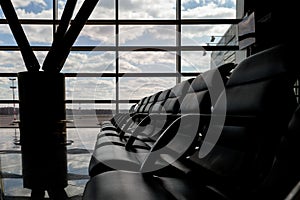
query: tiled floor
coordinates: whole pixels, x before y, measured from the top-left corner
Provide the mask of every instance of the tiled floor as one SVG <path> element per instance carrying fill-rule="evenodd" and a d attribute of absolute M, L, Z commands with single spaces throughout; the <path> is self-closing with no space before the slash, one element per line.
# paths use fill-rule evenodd
<path fill-rule="evenodd" d="M 88 166 L 92 151 L 95 143 L 95 139 L 99 129 L 95 128 L 72 128 L 67 130 L 67 139 L 74 141 L 73 144 L 68 146 L 68 152 L 67 156 L 68 160 L 68 185 L 65 189 L 70 199 L 79 199 L 83 192 L 85 185 L 88 180 Z M 14 144 L 14 140 L 19 138 L 19 133 L 17 129 L 0 129 L 0 177 L 0 187 L 4 194 L 5 200 L 10 199 L 29 199 L 30 194 L 30 190 L 23 188 L 22 176 L 21 155 L 20 146 Z"/>

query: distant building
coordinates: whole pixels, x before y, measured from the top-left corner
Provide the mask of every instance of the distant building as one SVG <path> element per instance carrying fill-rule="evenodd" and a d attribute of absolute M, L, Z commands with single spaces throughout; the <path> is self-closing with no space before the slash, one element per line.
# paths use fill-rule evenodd
<path fill-rule="evenodd" d="M 214 68 L 223 64 L 231 62 L 236 62 L 236 51 L 213 51 L 211 54 L 211 62 L 210 64 L 211 68 Z M 229 46 L 234 46 L 238 45 L 237 30 L 237 26 L 232 24 L 225 34 L 221 37 L 216 45 Z"/>

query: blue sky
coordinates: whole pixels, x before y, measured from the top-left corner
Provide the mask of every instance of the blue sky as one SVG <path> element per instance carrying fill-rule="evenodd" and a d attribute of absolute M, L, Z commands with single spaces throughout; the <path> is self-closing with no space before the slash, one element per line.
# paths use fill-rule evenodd
<path fill-rule="evenodd" d="M 236 3 L 235 1 L 229 0 L 222 0 L 224 1 L 216 0 L 190 0 L 192 1 L 188 1 L 182 4 L 183 10 L 197 8 L 195 7 L 200 7 L 207 6 L 209 4 L 215 4 L 219 6 L 220 7 L 231 8 L 235 7 Z"/>
<path fill-rule="evenodd" d="M 175 26 L 121 26 L 119 35 L 120 45 L 164 45 L 175 46 Z M 175 19 L 175 12 L 176 0 L 119 0 L 120 4 L 120 19 Z M 120 57 L 121 71 L 142 72 L 149 72 L 151 68 L 156 72 L 174 72 L 174 58 L 175 52 L 157 53 L 147 52 L 143 53 L 123 52 Z M 115 72 L 115 56 L 113 52 L 72 52 L 69 56 L 67 61 L 62 72 Z M 195 19 L 204 18 L 235 18 L 235 0 L 182 0 L 182 17 Z M 79 99 L 87 97 L 98 98 L 98 95 L 92 95 L 96 91 L 101 93 L 103 98 L 110 98 L 115 97 L 111 93 L 115 86 L 114 79 L 101 79 L 97 80 L 77 79 L 70 80 L 67 84 L 67 97 Z M 114 26 L 85 26 L 75 44 L 80 45 L 110 46 L 115 45 Z M 19 19 L 31 19 L 36 18 L 47 19 L 51 19 L 52 15 L 52 0 L 13 0 Z M 228 28 L 227 25 L 218 25 L 214 26 L 182 26 L 182 39 L 183 45 L 202 45 L 209 41 L 211 35 L 223 35 Z M 153 90 L 150 86 L 153 81 L 157 83 L 161 82 L 160 86 L 155 85 L 155 90 L 164 89 L 176 83 L 170 79 L 163 81 L 159 78 L 144 79 L 142 84 L 146 87 L 133 92 L 132 89 L 142 81 L 139 79 L 130 79 L 128 78 L 123 80 L 123 84 L 127 83 L 121 90 L 121 96 L 130 99 L 139 98 L 145 95 L 152 94 Z M 23 27 L 31 45 L 51 45 L 52 39 L 52 27 L 46 25 L 42 26 L 36 25 L 24 25 Z M 210 64 L 210 57 L 208 53 L 206 56 L 199 56 L 199 52 L 185 52 L 182 58 L 183 62 L 182 71 L 202 71 L 208 69 Z M 0 68 L 1 72 L 18 72 L 26 70 L 21 56 L 19 52 L 9 52 L 0 51 Z M 100 1 L 89 19 L 113 19 L 115 15 L 113 0 L 100 0 Z M 0 25 L 0 45 L 16 45 L 8 25 Z M 10 81 L 6 78 L 0 80 L 0 99 L 7 99 L 11 97 L 11 92 L 9 88 Z M 47 52 L 35 52 L 35 53 L 41 65 Z M 58 3 L 60 8 L 59 15 L 61 15 L 64 7 L 65 1 L 63 0 Z M 74 17 L 83 1 L 84 0 L 78 0 Z M 89 87 L 92 83 L 95 87 L 94 89 L 84 90 L 83 87 Z M 2 11 L 0 9 L 0 18 L 4 18 Z M 107 85 L 101 89 L 97 88 L 100 85 Z M 75 87 L 80 85 L 81 88 Z"/>
<path fill-rule="evenodd" d="M 25 10 L 25 12 L 29 13 L 31 12 L 37 14 L 42 12 L 43 10 L 47 10 L 52 8 L 53 7 L 52 3 L 46 2 L 45 3 L 45 4 L 40 3 L 30 2 L 31 3 L 27 5 L 22 7 L 23 6 L 18 7 Z"/>

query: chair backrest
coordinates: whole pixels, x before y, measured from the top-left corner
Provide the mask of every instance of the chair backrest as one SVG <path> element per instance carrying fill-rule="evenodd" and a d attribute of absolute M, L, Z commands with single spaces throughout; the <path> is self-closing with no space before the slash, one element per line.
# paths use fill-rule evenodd
<path fill-rule="evenodd" d="M 138 105 L 135 109 L 136 113 L 141 112 L 143 110 L 144 102 L 146 99 L 146 97 L 143 97 L 143 98 L 139 100 Z"/>
<path fill-rule="evenodd" d="M 296 106 L 296 99 L 293 90 L 293 85 L 295 81 L 295 74 L 291 60 L 286 56 L 287 52 L 285 46 L 280 45 L 269 49 L 247 58 L 238 65 L 232 73 L 219 99 L 214 107 L 213 114 L 226 113 L 226 120 L 231 116 L 237 117 L 232 123 L 225 122 L 225 124 L 210 124 L 206 136 L 202 138 L 202 144 L 199 152 L 193 158 L 197 164 L 219 178 L 220 182 L 230 183 L 236 187 L 249 188 L 261 181 L 271 167 L 273 160 L 276 147 L 282 134 L 286 129 L 287 125 L 292 113 Z M 249 118 L 249 122 L 245 124 L 244 118 Z"/>
<path fill-rule="evenodd" d="M 152 96 L 148 96 L 146 97 L 145 98 L 145 99 L 139 111 L 140 113 L 144 114 L 148 114 L 148 112 L 147 107 L 152 104 L 150 103 L 149 102 Z"/>
<path fill-rule="evenodd" d="M 149 101 L 145 107 L 144 112 L 145 112 L 149 113 L 152 106 L 156 103 L 159 96 L 162 92 L 163 91 L 160 91 L 156 93 L 152 95 L 151 94 Z"/>
<path fill-rule="evenodd" d="M 191 83 L 188 91 L 181 103 L 180 108 L 180 112 L 183 114 L 192 113 L 197 114 L 201 113 L 202 114 L 210 114 L 212 106 L 214 105 L 217 99 L 221 93 L 224 89 L 224 85 L 227 81 L 231 71 L 237 65 L 233 63 L 228 63 L 223 65 L 222 65 L 217 68 L 206 71 L 195 78 Z"/>
<path fill-rule="evenodd" d="M 173 114 L 178 114 L 180 110 L 180 105 L 188 92 L 192 82 L 194 79 L 192 78 L 190 79 L 189 79 L 177 84 L 172 88 L 171 89 L 170 93 L 163 106 L 163 108 L 162 112 Z"/>
<path fill-rule="evenodd" d="M 158 97 L 156 102 L 152 105 L 149 111 L 151 113 L 161 113 L 163 109 L 163 107 L 165 103 L 165 102 L 169 96 L 171 89 L 167 89 L 163 91 L 162 91 Z"/>
<path fill-rule="evenodd" d="M 267 199 L 281 200 L 285 199 L 292 190 L 297 184 L 300 180 L 300 117 L 300 105 L 298 105 L 289 123 L 288 129 L 282 137 L 278 146 L 273 162 L 272 168 L 263 183 L 259 185 L 252 198 L 253 199 L 260 197 L 260 199 Z"/>
<path fill-rule="evenodd" d="M 131 115 L 135 113 L 137 111 L 135 110 L 138 106 L 137 102 L 135 105 L 134 103 L 131 107 L 130 105 L 129 112 L 130 116 Z"/>
<path fill-rule="evenodd" d="M 161 155 L 169 154 L 169 159 L 166 163 L 171 163 L 188 155 L 195 149 L 198 139 L 200 130 L 202 130 L 203 123 L 199 114 L 208 114 L 211 108 L 211 102 L 208 85 L 211 87 L 216 84 L 216 77 L 219 77 L 219 78 L 224 90 L 224 83 L 222 82 L 228 80 L 221 76 L 226 73 L 224 69 L 221 75 L 218 69 L 214 69 L 205 72 L 194 79 L 191 79 L 192 83 L 182 83 L 184 84 L 188 84 L 189 88 L 183 98 L 181 103 L 179 102 L 179 98 L 174 95 L 170 95 L 172 104 L 169 105 L 176 105 L 173 102 L 180 104 L 181 114 L 177 119 L 172 121 L 171 125 L 161 134 L 159 136 L 143 163 L 140 169 L 143 172 L 147 172 L 165 166 L 157 165 L 156 164 Z M 232 64 L 232 68 L 228 68 L 228 72 L 236 65 Z M 185 88 L 181 85 L 177 88 Z M 219 90 L 219 96 L 222 90 Z"/>

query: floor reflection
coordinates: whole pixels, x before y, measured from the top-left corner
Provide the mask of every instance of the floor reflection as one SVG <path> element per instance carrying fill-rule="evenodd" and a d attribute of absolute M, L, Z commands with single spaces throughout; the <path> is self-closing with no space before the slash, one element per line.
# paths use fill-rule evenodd
<path fill-rule="evenodd" d="M 67 145 L 68 155 L 67 153 L 68 163 L 68 185 L 65 189 L 70 199 L 80 199 L 84 189 L 84 187 L 89 178 L 88 173 L 88 166 L 92 151 L 94 147 L 96 136 L 98 132 L 97 128 L 71 128 L 67 130 L 67 139 L 73 141 L 72 145 Z M 5 200 L 10 199 L 29 199 L 31 190 L 23 188 L 21 158 L 21 147 L 15 143 L 19 133 L 14 129 L 0 129 L 1 138 L 0 143 L 0 167 L 1 171 L 0 178 L 0 187 L 5 197 Z"/>

